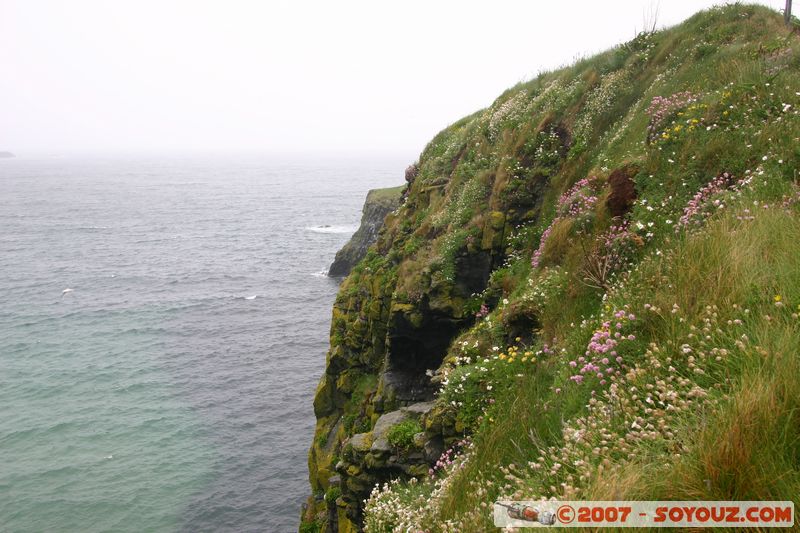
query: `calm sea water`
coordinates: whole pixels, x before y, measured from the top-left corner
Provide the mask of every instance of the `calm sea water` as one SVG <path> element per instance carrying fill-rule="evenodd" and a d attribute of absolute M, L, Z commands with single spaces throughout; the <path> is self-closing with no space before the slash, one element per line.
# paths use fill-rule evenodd
<path fill-rule="evenodd" d="M 313 433 L 312 393 L 323 369 L 335 281 L 320 275 L 357 225 L 367 189 L 402 183 L 402 161 L 273 163 L 255 158 L 209 159 L 29 159 L 0 160 L 0 531 L 269 531 L 295 531 L 307 486 L 306 452 Z"/>

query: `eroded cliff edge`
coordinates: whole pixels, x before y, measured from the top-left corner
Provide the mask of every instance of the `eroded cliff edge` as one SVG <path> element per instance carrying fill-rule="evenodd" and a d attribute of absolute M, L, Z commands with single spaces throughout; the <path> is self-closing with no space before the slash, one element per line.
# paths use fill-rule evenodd
<path fill-rule="evenodd" d="M 348 275 L 354 266 L 365 256 L 368 249 L 375 242 L 386 215 L 395 210 L 400 204 L 403 186 L 391 188 L 373 189 L 368 192 L 362 211 L 362 216 L 359 227 L 348 242 L 338 251 L 333 262 L 329 268 L 328 275 L 332 277 L 342 277 Z"/>

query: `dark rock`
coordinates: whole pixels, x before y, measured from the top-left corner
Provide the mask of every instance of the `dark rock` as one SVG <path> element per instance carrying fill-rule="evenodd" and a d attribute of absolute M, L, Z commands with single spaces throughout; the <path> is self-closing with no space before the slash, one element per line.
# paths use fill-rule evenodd
<path fill-rule="evenodd" d="M 443 439 L 438 435 L 435 436 L 427 440 L 424 445 L 425 459 L 430 463 L 436 463 L 444 452 L 444 446 Z"/>
<path fill-rule="evenodd" d="M 385 409 L 392 405 L 400 406 L 433 399 L 436 388 L 424 371 L 420 372 L 405 369 L 387 370 L 381 377 L 382 381 L 382 396 L 378 399 L 381 406 Z"/>
<path fill-rule="evenodd" d="M 379 231 L 383 224 L 386 215 L 393 211 L 398 207 L 402 193 L 402 187 L 378 189 L 369 191 L 362 210 L 362 217 L 360 226 L 343 248 L 337 252 L 334 261 L 329 269 L 328 275 L 334 277 L 346 276 L 350 271 L 366 254 L 369 247 L 376 241 Z"/>
<path fill-rule="evenodd" d="M 460 294 L 469 295 L 483 291 L 486 287 L 490 275 L 492 270 L 492 257 L 490 253 L 484 252 L 479 252 L 470 254 L 466 253 L 458 255 L 455 260 L 456 278 L 456 289 Z"/>
<path fill-rule="evenodd" d="M 393 313 L 390 319 L 388 341 L 390 369 L 395 370 L 405 370 L 424 374 L 426 370 L 438 368 L 452 339 L 465 324 L 465 320 L 459 320 L 442 313 L 433 313 L 428 309 L 424 309 L 422 314 L 407 313 L 402 310 Z"/>
<path fill-rule="evenodd" d="M 626 165 L 613 171 L 609 177 L 608 182 L 611 190 L 607 202 L 607 206 L 612 217 L 622 217 L 630 210 L 637 196 L 633 179 L 639 171 L 638 167 L 634 165 Z"/>
<path fill-rule="evenodd" d="M 407 183 L 411 184 L 417 176 L 419 172 L 419 168 L 416 162 L 413 164 L 408 166 L 405 171 L 405 179 Z"/>
<path fill-rule="evenodd" d="M 531 343 L 536 331 L 540 326 L 534 302 L 522 300 L 508 306 L 502 316 L 502 320 L 506 330 L 506 343 L 510 345 L 517 343 L 516 339 L 520 338 L 523 343 L 527 344 Z"/>

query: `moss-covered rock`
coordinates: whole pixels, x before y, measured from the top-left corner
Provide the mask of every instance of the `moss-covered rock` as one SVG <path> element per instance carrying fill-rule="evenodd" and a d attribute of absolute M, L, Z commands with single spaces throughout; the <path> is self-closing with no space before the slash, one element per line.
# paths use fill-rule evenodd
<path fill-rule="evenodd" d="M 395 188 L 377 189 L 369 191 L 363 207 L 360 226 L 345 246 L 337 253 L 334 261 L 330 267 L 328 274 L 332 276 L 346 276 L 350 271 L 366 254 L 367 250 L 376 240 L 379 230 L 383 226 L 384 218 L 399 205 L 404 187 L 393 187 Z"/>

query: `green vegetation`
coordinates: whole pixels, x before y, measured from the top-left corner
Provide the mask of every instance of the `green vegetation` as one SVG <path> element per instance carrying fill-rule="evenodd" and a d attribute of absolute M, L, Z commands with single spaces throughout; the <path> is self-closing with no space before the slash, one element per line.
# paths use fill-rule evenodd
<path fill-rule="evenodd" d="M 397 187 L 386 188 L 380 189 L 374 189 L 370 191 L 369 196 L 369 200 L 376 202 L 394 202 L 401 192 L 404 187 L 402 185 Z"/>
<path fill-rule="evenodd" d="M 397 269 L 398 286 L 423 297 L 446 282 L 458 283 L 457 257 L 468 254 L 471 246 L 502 247 L 503 261 L 495 264 L 485 290 L 464 300 L 463 309 L 478 318 L 454 339 L 437 374 L 442 384 L 437 401 L 457 432 L 452 455 L 422 480 L 398 481 L 374 490 L 365 511 L 366 531 L 491 531 L 491 503 L 497 499 L 791 500 L 800 505 L 800 271 L 800 115 L 800 40 L 782 26 L 780 15 L 761 6 L 733 5 L 701 12 L 675 28 L 641 35 L 627 44 L 509 89 L 491 107 L 463 119 L 435 137 L 420 156 L 418 178 L 398 219 L 409 224 L 403 233 L 392 233 L 393 246 L 405 255 Z M 424 192 L 428 200 L 423 218 L 412 209 Z M 426 268 L 433 272 L 429 287 L 419 288 Z M 636 193 L 630 198 L 621 197 L 627 179 Z M 410 428 L 402 436 L 409 443 L 416 431 Z"/>
<path fill-rule="evenodd" d="M 336 500 L 341 494 L 341 489 L 337 486 L 333 486 L 328 489 L 325 494 L 325 500 L 329 505 L 334 504 Z"/>
<path fill-rule="evenodd" d="M 417 420 L 411 419 L 410 420 L 406 420 L 390 428 L 387 434 L 387 439 L 391 445 L 401 448 L 410 448 L 413 444 L 415 435 L 423 431 L 423 429 Z"/>
<path fill-rule="evenodd" d="M 299 533 L 319 533 L 321 530 L 321 524 L 315 520 L 316 521 L 305 522 L 301 522 L 299 529 Z"/>

